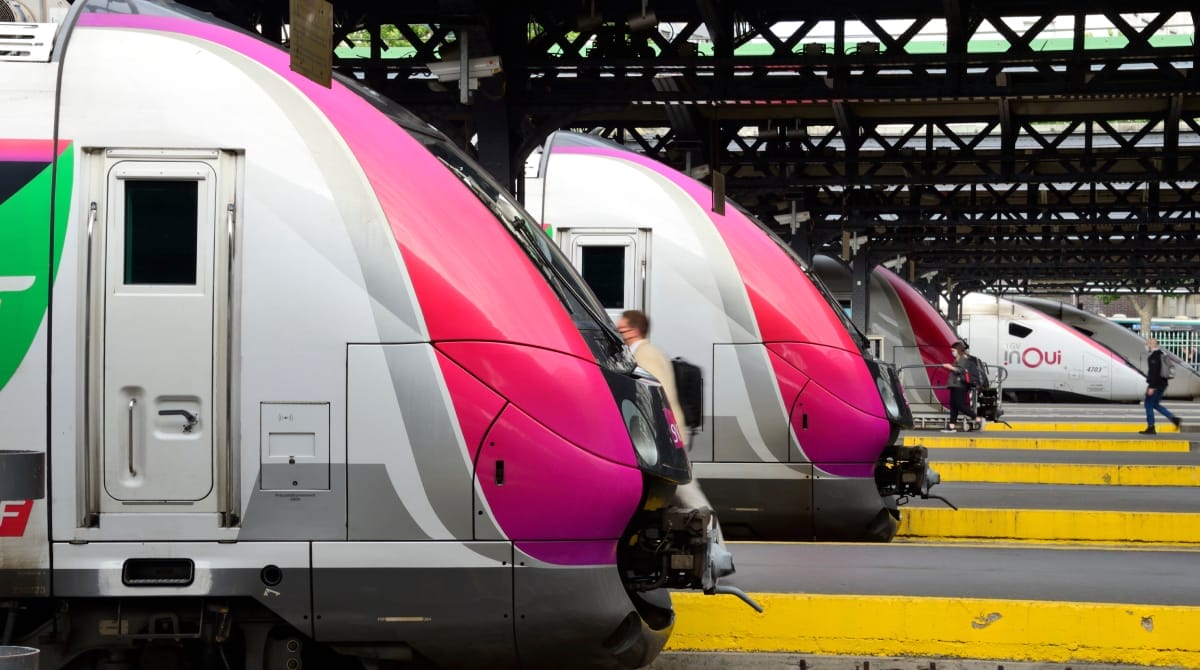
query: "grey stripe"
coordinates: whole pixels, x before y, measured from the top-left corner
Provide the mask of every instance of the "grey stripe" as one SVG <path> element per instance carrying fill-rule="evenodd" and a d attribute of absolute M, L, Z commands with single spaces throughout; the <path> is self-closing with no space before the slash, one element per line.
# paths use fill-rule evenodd
<path fill-rule="evenodd" d="M 349 492 L 348 509 L 349 540 L 428 540 L 428 535 L 420 527 L 399 498 L 387 473 L 386 466 L 379 464 L 364 465 L 352 464 L 349 468 L 348 488 Z"/>
<path fill-rule="evenodd" d="M 731 333 L 732 341 L 762 340 L 741 275 L 725 242 L 713 222 L 709 219 L 707 210 L 673 182 L 662 175 L 641 165 L 631 164 L 634 168 L 644 172 L 678 203 L 679 208 L 687 214 L 684 218 L 692 227 L 695 238 L 701 246 L 703 262 L 688 264 L 679 263 L 674 266 L 684 274 L 690 269 L 699 272 L 712 273 L 720 296 L 721 306 L 731 325 L 742 331 Z"/>
<path fill-rule="evenodd" d="M 383 347 L 399 408 L 403 414 L 406 433 L 424 490 L 435 513 L 454 537 L 466 539 L 473 536 L 472 505 L 472 489 L 473 467 L 465 453 L 451 398 L 444 386 L 432 346 L 423 345 L 391 345 Z"/>
<path fill-rule="evenodd" d="M 238 534 L 238 540 L 313 540 L 317 539 L 342 540 L 346 538 L 346 465 L 341 463 L 334 463 L 329 466 L 330 489 L 321 491 L 265 491 L 260 489 L 258 472 L 244 474 L 254 476 L 255 484 L 247 504 Z"/>
<path fill-rule="evenodd" d="M 768 359 L 769 355 L 764 345 L 737 346 L 736 349 L 743 376 L 746 382 L 750 403 L 758 429 L 772 455 L 780 461 L 787 461 L 791 432 L 788 412 L 789 408 L 783 407 L 783 401 L 773 369 Z"/>
<path fill-rule="evenodd" d="M 714 416 L 712 421 L 715 446 L 715 461 L 787 462 L 791 431 L 765 347 L 761 344 L 714 344 L 714 408 L 735 414 Z"/>
<path fill-rule="evenodd" d="M 428 339 L 417 300 L 394 235 L 365 176 L 360 171 L 348 169 L 344 161 L 322 160 L 316 163 L 332 193 L 337 194 L 333 203 L 339 210 L 341 222 L 358 259 L 363 279 L 351 278 L 354 283 L 363 285 L 369 297 L 380 341 L 393 342 L 414 342 Z M 280 103 L 279 108 L 290 120 L 315 155 L 344 158 L 354 162 L 353 155 L 338 134 L 329 132 L 328 121 L 305 96 L 275 73 L 239 54 L 212 48 L 212 44 L 199 38 L 175 35 L 177 39 L 194 41 L 218 57 L 223 57 L 253 80 L 274 100 Z M 290 100 L 303 100 L 301 104 L 282 104 Z M 370 207 L 361 207 L 363 202 L 372 203 Z"/>

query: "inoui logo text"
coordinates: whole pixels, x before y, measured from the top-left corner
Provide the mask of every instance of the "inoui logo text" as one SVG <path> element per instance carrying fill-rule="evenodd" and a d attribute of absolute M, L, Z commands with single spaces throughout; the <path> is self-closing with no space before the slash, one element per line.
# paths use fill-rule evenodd
<path fill-rule="evenodd" d="M 1058 365 L 1062 363 L 1062 354 L 1061 350 L 1052 351 L 1040 349 L 1036 347 L 1029 347 L 1022 350 L 1011 349 L 1005 353 L 1005 365 L 1017 363 L 1029 368 L 1036 368 L 1042 365 Z"/>

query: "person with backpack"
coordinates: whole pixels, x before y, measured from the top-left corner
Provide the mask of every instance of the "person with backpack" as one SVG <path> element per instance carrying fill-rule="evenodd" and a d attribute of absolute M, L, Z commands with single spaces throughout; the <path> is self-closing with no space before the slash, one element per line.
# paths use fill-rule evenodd
<path fill-rule="evenodd" d="M 1170 363 L 1166 359 L 1164 353 L 1158 346 L 1156 338 L 1151 337 L 1146 339 L 1149 352 L 1147 360 L 1147 381 L 1148 387 L 1146 391 L 1145 407 L 1147 419 L 1147 428 L 1139 432 L 1143 434 L 1151 435 L 1156 434 L 1154 413 L 1156 410 L 1170 420 L 1177 428 L 1181 428 L 1182 420 L 1160 404 L 1168 384 Z"/>
<path fill-rule="evenodd" d="M 969 393 L 972 382 L 970 357 L 967 352 L 967 345 L 961 341 L 956 341 L 951 346 L 955 353 L 955 359 L 953 363 L 942 364 L 950 373 L 947 384 L 950 394 L 950 415 L 948 424 L 944 432 L 956 432 L 959 413 L 965 416 L 982 428 L 982 421 L 973 410 L 969 401 Z"/>
<path fill-rule="evenodd" d="M 663 386 L 672 412 L 680 429 L 680 438 L 686 448 L 690 447 L 692 432 L 684 429 L 686 416 L 677 392 L 676 379 L 671 359 L 648 340 L 650 321 L 646 314 L 639 310 L 628 310 L 623 312 L 617 323 L 617 329 L 633 354 L 638 365 L 656 377 Z M 698 479 L 694 478 L 689 483 L 676 487 L 674 502 L 683 506 L 694 508 L 706 507 L 713 510 L 712 527 L 719 543 L 724 543 L 723 533 L 713 507 L 700 486 Z"/>
<path fill-rule="evenodd" d="M 640 310 L 626 310 L 617 321 L 617 329 L 632 353 L 637 364 L 655 377 L 662 385 L 672 412 L 680 429 L 680 439 L 685 447 L 689 446 L 691 436 L 684 428 L 684 412 L 679 400 L 673 366 L 669 357 L 649 341 L 648 336 L 650 325 L 648 316 Z"/>
<path fill-rule="evenodd" d="M 964 342 L 966 349 L 966 369 L 968 377 L 968 386 L 972 389 L 978 390 L 988 388 L 990 384 L 988 377 L 986 364 L 980 359 L 969 352 L 969 344 Z"/>

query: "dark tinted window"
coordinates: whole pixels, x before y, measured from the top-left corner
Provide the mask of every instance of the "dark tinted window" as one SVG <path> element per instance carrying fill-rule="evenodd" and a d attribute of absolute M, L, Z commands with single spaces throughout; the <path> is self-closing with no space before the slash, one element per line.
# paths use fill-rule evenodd
<path fill-rule="evenodd" d="M 1032 333 L 1032 329 L 1020 324 L 1010 322 L 1008 328 L 1009 334 L 1022 339 Z"/>
<path fill-rule="evenodd" d="M 162 284 L 187 285 L 196 283 L 197 263 L 197 234 L 198 184 L 193 181 L 165 181 L 131 180 L 125 182 L 125 213 L 124 284 Z"/>
<path fill-rule="evenodd" d="M 622 246 L 582 246 L 582 274 L 584 279 L 599 299 L 604 308 L 619 309 L 624 307 L 625 254 L 626 248 Z"/>

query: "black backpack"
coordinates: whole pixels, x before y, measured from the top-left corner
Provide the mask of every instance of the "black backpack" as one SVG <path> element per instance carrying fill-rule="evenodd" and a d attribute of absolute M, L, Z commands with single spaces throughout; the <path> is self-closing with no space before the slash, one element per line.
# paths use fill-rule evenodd
<path fill-rule="evenodd" d="M 1174 365 L 1168 356 L 1162 349 L 1159 349 L 1154 352 L 1159 354 L 1160 366 L 1160 375 L 1161 379 L 1166 380 L 1174 379 L 1175 375 Z"/>
<path fill-rule="evenodd" d="M 704 389 L 702 369 L 680 357 L 671 360 L 679 403 L 684 414 L 683 422 L 690 430 L 699 430 L 703 425 L 704 403 Z"/>
<path fill-rule="evenodd" d="M 966 382 L 968 386 L 982 388 L 986 388 L 990 386 L 987 375 L 987 366 L 979 358 L 969 355 L 966 362 Z"/>

